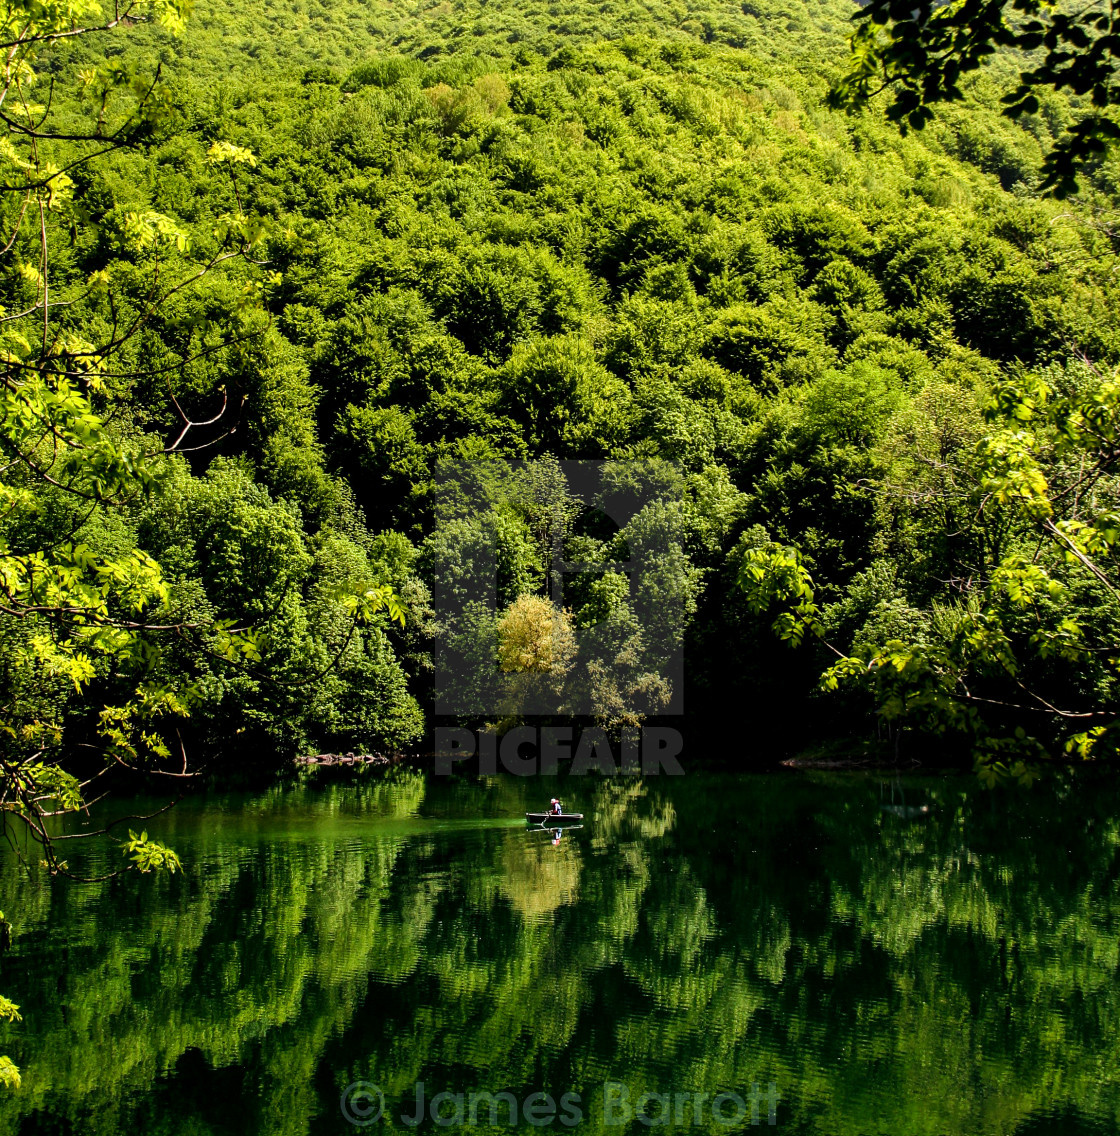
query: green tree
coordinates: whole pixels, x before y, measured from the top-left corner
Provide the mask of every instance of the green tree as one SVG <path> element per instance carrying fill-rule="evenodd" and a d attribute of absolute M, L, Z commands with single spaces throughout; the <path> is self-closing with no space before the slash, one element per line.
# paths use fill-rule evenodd
<path fill-rule="evenodd" d="M 1040 0 L 956 0 L 946 5 L 929 0 L 907 5 L 895 0 L 869 0 L 853 18 L 860 22 L 851 39 L 851 69 L 831 87 L 830 103 L 851 110 L 861 107 L 883 90 L 892 91 L 886 117 L 906 128 L 922 129 L 932 116 L 932 105 L 965 98 L 962 80 L 1001 49 L 1026 55 L 1016 88 L 1003 97 L 1004 113 L 1014 118 L 1039 112 L 1041 92 L 1046 88 L 1088 98 L 1090 108 L 1071 124 L 1046 156 L 1042 188 L 1062 198 L 1078 190 L 1077 173 L 1107 152 L 1120 136 L 1114 109 L 1120 99 L 1116 78 L 1120 24 L 1109 9 L 1091 5 L 1072 12 Z"/>
<path fill-rule="evenodd" d="M 959 542 L 955 574 L 926 610 L 905 616 L 892 599 L 874 604 L 853 648 L 828 644 L 839 658 L 822 674 L 821 688 L 834 691 L 849 683 L 870 688 L 883 720 L 938 733 L 964 732 L 972 741 L 980 775 L 988 782 L 1010 775 L 1030 780 L 1033 761 L 1061 751 L 1075 759 L 1117 755 L 1120 745 L 1116 676 L 1120 665 L 1120 574 L 1115 549 L 1120 536 L 1115 448 L 1120 429 L 1120 381 L 1097 374 L 1056 393 L 1056 380 L 1025 376 L 999 385 L 986 410 L 987 428 L 973 445 L 933 456 L 934 476 L 913 497 L 939 499 L 937 516 Z M 744 561 L 739 579 L 755 612 L 777 611 L 773 630 L 795 645 L 811 637 L 827 639 L 812 579 L 796 551 L 779 544 L 755 548 Z"/>
<path fill-rule="evenodd" d="M 176 619 L 170 583 L 152 556 L 136 544 L 135 515 L 175 483 L 161 457 L 194 447 L 195 430 L 222 420 L 229 403 L 224 398 L 216 418 L 193 421 L 171 397 L 182 423 L 167 444 L 143 430 L 142 418 L 109 414 L 126 383 L 150 379 L 160 371 L 136 367 L 137 349 L 156 317 L 223 265 L 239 264 L 247 270 L 240 305 L 227 318 L 223 337 L 232 343 L 246 331 L 240 312 L 256 305 L 263 284 L 252 254 L 265 229 L 243 206 L 238 171 L 256 163 L 250 150 L 226 141 L 213 142 L 206 157 L 211 167 L 227 171 L 234 208 L 219 217 L 213 235 L 193 257 L 190 236 L 176 220 L 153 209 L 112 209 L 98 222 L 76 194 L 74 177 L 106 154 L 120 154 L 168 119 L 168 96 L 156 77 L 146 77 L 130 64 L 112 59 L 83 75 L 97 111 L 84 129 L 67 116 L 59 123 L 33 98 L 39 54 L 56 43 L 151 19 L 178 34 L 186 9 L 175 0 L 139 0 L 104 17 L 97 2 L 9 5 L 2 23 L 6 64 L 0 83 L 4 185 L 0 193 L 2 311 L 0 315 L 0 454 L 0 632 L 5 654 L 0 686 L 0 801 L 5 825 L 22 824 L 52 874 L 70 871 L 60 848 L 76 835 L 55 833 L 50 817 L 86 807 L 89 763 L 78 761 L 76 746 L 97 739 L 109 772 L 142 768 L 169 776 L 188 777 L 186 749 L 175 725 L 201 697 L 201 689 L 161 666 L 161 642 L 170 632 L 194 640 L 196 651 L 231 662 L 260 660 L 260 635 L 228 618 Z M 209 550 L 226 586 L 249 585 L 287 533 L 245 512 L 221 519 Z M 122 867 L 176 871 L 176 853 L 133 831 L 121 844 Z M 84 280 L 75 273 L 65 250 L 92 227 L 100 239 L 102 264 Z M 386 607 L 401 615 L 387 587 L 367 586 L 348 605 L 359 621 Z M 251 602 L 267 606 L 269 589 L 282 587 L 282 576 L 271 571 Z M 7 1058 L 0 1062 L 0 1082 L 18 1086 L 19 1072 Z M 17 1008 L 3 999 L 0 1017 L 18 1018 Z"/>

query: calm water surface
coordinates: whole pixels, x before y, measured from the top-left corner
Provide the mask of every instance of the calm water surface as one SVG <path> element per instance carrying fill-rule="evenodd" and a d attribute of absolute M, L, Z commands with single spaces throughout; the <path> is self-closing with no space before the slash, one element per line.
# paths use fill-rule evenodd
<path fill-rule="evenodd" d="M 22 1066 L 23 1088 L 0 1099 L 0 1133 L 280 1135 L 408 1131 L 420 1082 L 443 1123 L 423 1119 L 423 1131 L 467 1130 L 472 1093 L 511 1093 L 519 1131 L 649 1132 L 626 1112 L 640 1103 L 661 1132 L 751 1132 L 752 1104 L 761 1126 L 816 1136 L 903 1136 L 1118 1133 L 1120 1118 L 1120 793 L 1054 780 L 1026 792 L 985 793 L 970 780 L 796 773 L 739 777 L 703 775 L 637 781 L 502 779 L 467 784 L 397 769 L 388 777 L 189 802 L 146 827 L 179 851 L 187 868 L 180 878 L 126 878 L 89 886 L 19 876 L 9 861 L 0 876 L 0 904 L 18 933 L 0 976 L 0 990 L 20 1004 L 25 1021 L 2 1029 L 0 1047 Z M 588 820 L 559 839 L 518 819 L 557 794 Z M 477 1131 L 510 1132 L 510 1097 L 490 1108 L 476 1099 Z M 347 1121 L 340 1098 L 357 1082 L 345 1105 L 359 1121 L 384 1099 L 385 1116 L 363 1129 Z M 113 851 L 75 854 L 71 867 L 95 872 Z"/>

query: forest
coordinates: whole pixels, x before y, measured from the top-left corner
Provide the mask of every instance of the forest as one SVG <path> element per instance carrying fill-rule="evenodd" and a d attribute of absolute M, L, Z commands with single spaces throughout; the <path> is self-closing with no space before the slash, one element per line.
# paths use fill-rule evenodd
<path fill-rule="evenodd" d="M 703 1125 L 675 1116 L 670 1131 L 728 1131 L 715 1101 L 760 1098 L 799 1134 L 1061 1135 L 1117 1132 L 1117 805 L 1110 764 L 1120 749 L 1120 159 L 1119 15 L 1032 0 L 816 0 L 405 0 L 287 0 L 9 0 L 0 26 L 0 830 L 0 1117 L 14 1133 L 308 1134 L 365 1126 L 377 1095 L 399 1112 L 415 1091 L 583 1094 L 588 1131 L 617 1130 L 596 1094 L 609 1082 L 648 1102 L 685 1088 L 711 1100 Z M 540 740 L 532 778 L 482 768 L 482 739 Z M 670 738 L 688 776 L 653 776 L 634 738 Z M 479 764 L 440 768 L 439 735 L 479 738 Z M 623 754 L 626 776 L 582 776 L 601 746 Z M 558 731 L 581 738 L 573 765 L 557 768 Z"/>
<path fill-rule="evenodd" d="M 1117 489 L 1116 160 L 1099 156 L 1064 199 L 1041 189 L 1043 161 L 1088 105 L 1083 95 L 1043 90 L 1016 119 L 1000 113 L 1016 70 L 1005 56 L 964 79 L 963 101 L 945 104 L 922 130 L 902 132 L 879 103 L 847 115 L 828 94 L 846 70 L 846 5 L 441 4 L 426 8 L 297 2 L 266 7 L 157 4 L 112 30 L 50 41 L 8 84 L 7 190 L 0 198 L 5 389 L 0 671 L 6 748 L 64 808 L 78 790 L 52 761 L 89 745 L 127 767 L 202 759 L 226 775 L 317 751 L 395 752 L 421 748 L 434 720 L 436 674 L 449 652 L 506 676 L 503 712 L 470 724 L 516 721 L 533 675 L 591 674 L 577 695 L 561 682 L 550 705 L 615 729 L 656 716 L 681 697 L 695 744 L 733 745 L 744 766 L 807 750 L 917 756 L 978 766 L 986 779 L 1030 778 L 1038 761 L 1114 754 L 1120 648 Z M 621 528 L 576 500 L 562 473 L 570 461 L 599 461 L 616 481 L 640 469 L 670 485 Z M 660 541 L 656 603 L 615 567 L 588 574 L 552 607 L 543 516 L 556 515 L 566 558 L 612 565 L 641 543 Z M 483 545 L 496 556 L 496 608 L 463 622 L 447 618 L 436 593 Z M 485 498 L 440 511 L 445 470 L 490 470 Z M 638 610 L 672 602 L 680 625 L 660 641 Z M 673 650 L 684 653 L 683 691 L 658 671 Z"/>

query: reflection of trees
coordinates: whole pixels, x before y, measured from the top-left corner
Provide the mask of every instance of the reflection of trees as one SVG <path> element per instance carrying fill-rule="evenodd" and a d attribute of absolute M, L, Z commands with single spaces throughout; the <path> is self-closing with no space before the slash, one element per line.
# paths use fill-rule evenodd
<path fill-rule="evenodd" d="M 913 788 L 931 810 L 917 821 L 881 812 L 874 787 L 800 778 L 607 780 L 582 787 L 589 827 L 559 844 L 509 826 L 461 828 L 423 820 L 423 812 L 516 816 L 530 787 L 507 779 L 479 788 L 398 772 L 365 785 L 272 792 L 231 813 L 185 809 L 168 819 L 168 834 L 196 866 L 185 879 L 113 881 L 87 889 L 6 880 L 3 910 L 19 909 L 21 935 L 6 977 L 27 1017 L 8 1042 L 25 1072 L 24 1089 L 0 1102 L 0 1124 L 13 1132 L 33 1113 L 42 1132 L 69 1120 L 91 1133 L 137 1130 L 209 1132 L 205 1102 L 222 1076 L 247 1100 L 243 1131 L 297 1134 L 337 1130 L 337 1091 L 352 1080 L 372 1079 L 401 1100 L 419 1078 L 438 1088 L 582 1091 L 588 1132 L 598 1131 L 597 1090 L 607 1076 L 625 1080 L 632 1090 L 744 1090 L 755 1080 L 779 1082 L 783 1117 L 811 1132 L 1004 1133 L 1049 1109 L 1116 1116 L 1120 1032 L 1116 887 L 1120 827 L 1108 802 L 1023 796 L 992 804 L 941 784 Z M 1067 832 L 1061 857 L 1023 834 Z"/>
<path fill-rule="evenodd" d="M 533 833 L 533 843 L 507 842 L 502 859 L 501 891 L 521 916 L 530 921 L 553 913 L 559 906 L 573 904 L 578 897 L 580 866 L 579 852 L 572 840 L 553 846 Z"/>

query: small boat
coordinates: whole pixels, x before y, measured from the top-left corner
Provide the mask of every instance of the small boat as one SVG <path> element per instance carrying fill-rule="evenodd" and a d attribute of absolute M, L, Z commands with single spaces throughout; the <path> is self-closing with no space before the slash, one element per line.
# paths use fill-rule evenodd
<path fill-rule="evenodd" d="M 558 824 L 569 824 L 579 822 L 584 819 L 584 814 L 570 813 L 553 814 L 546 812 L 526 813 L 526 822 L 533 824 L 540 824 L 548 827 Z"/>

